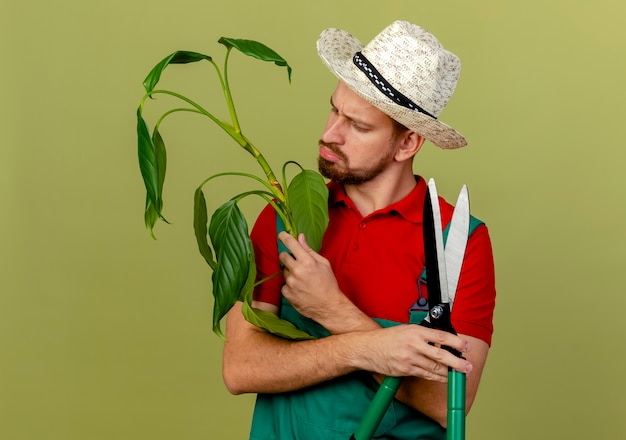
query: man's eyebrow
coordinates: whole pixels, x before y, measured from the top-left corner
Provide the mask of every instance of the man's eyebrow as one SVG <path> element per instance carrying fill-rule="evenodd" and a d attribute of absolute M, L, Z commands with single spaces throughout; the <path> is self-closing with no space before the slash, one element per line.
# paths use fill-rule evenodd
<path fill-rule="evenodd" d="M 353 117 L 345 114 L 343 114 L 343 117 L 358 124 L 369 128 L 373 127 L 373 125 L 357 117 Z M 331 96 L 330 99 L 330 104 L 333 109 L 337 109 L 337 108 L 333 102 L 333 96 Z"/>

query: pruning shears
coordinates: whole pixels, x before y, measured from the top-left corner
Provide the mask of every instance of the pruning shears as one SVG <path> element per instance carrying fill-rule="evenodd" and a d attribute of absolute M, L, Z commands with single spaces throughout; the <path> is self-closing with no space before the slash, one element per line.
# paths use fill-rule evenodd
<path fill-rule="evenodd" d="M 426 263 L 426 274 L 428 282 L 428 313 L 421 325 L 457 334 L 451 322 L 451 314 L 468 238 L 470 220 L 468 191 L 465 185 L 461 189 L 446 236 L 445 241 L 437 192 L 434 180 L 430 178 L 424 206 L 423 229 Z M 449 368 L 448 374 L 447 415 L 447 440 L 465 440 L 465 422 L 466 378 L 465 374 Z M 400 385 L 403 378 L 393 377 L 386 377 L 381 384 L 357 430 L 351 438 L 355 440 L 368 440 L 372 438 Z M 443 347 L 460 358 L 461 353 L 449 347 Z"/>

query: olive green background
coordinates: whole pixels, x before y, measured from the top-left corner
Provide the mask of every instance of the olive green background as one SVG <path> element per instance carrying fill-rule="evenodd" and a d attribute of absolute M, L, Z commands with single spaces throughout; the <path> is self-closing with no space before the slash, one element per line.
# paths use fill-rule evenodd
<path fill-rule="evenodd" d="M 157 226 L 158 241 L 150 239 L 142 223 L 144 195 L 136 158 L 135 111 L 143 92 L 141 81 L 156 63 L 174 50 L 195 50 L 222 60 L 224 50 L 216 41 L 221 36 L 261 40 L 286 58 L 295 70 L 290 86 L 284 69 L 232 53 L 231 80 L 244 132 L 261 148 L 278 173 L 283 162 L 292 159 L 312 168 L 335 81 L 319 62 L 313 45 L 322 28 L 343 27 L 365 42 L 396 18 L 424 25 L 464 61 L 458 89 L 441 119 L 468 136 L 469 148 L 443 152 L 428 143 L 416 160 L 416 172 L 437 179 L 440 193 L 453 201 L 463 182 L 469 186 L 474 214 L 489 223 L 496 258 L 498 295 L 493 345 L 476 404 L 468 420 L 468 439 L 620 439 L 626 437 L 626 385 L 624 381 L 624 327 L 619 313 L 626 305 L 623 278 L 626 259 L 624 151 L 625 4 L 616 0 L 507 1 L 245 1 L 151 0 L 95 2 L 74 0 L 9 2 L 3 1 L 0 18 L 0 438 L 10 440 L 242 439 L 247 435 L 254 396 L 229 396 L 221 382 L 221 341 L 211 333 L 210 271 L 198 254 L 191 227 L 193 190 L 207 175 L 226 170 L 256 171 L 255 163 L 207 121 L 190 114 L 174 115 L 162 127 L 170 153 L 164 212 L 173 224 Z M 195 97 L 220 116 L 225 115 L 214 73 L 207 63 L 169 68 L 161 84 Z M 212 207 L 251 186 L 246 182 L 226 179 L 208 188 Z M 146 107 L 152 118 L 169 105 L 161 98 Z M 244 208 L 251 221 L 262 203 L 249 201 Z"/>

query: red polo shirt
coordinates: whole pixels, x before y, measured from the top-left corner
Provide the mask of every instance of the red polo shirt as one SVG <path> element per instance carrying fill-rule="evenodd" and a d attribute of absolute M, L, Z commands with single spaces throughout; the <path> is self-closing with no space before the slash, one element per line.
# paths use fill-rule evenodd
<path fill-rule="evenodd" d="M 420 176 L 417 186 L 407 197 L 383 209 L 374 212 L 365 217 L 361 215 L 341 186 L 333 182 L 329 183 L 329 224 L 319 253 L 329 260 L 341 290 L 353 303 L 369 316 L 405 323 L 409 321 L 409 310 L 419 297 L 417 282 L 424 268 L 425 261 L 422 231 L 422 214 L 427 185 Z M 495 279 L 491 244 L 486 226 L 482 225 L 474 231 L 468 242 L 452 312 L 453 324 L 458 333 L 482 339 L 490 345 L 493 331 L 492 321 L 495 304 Z M 280 271 L 276 234 L 275 212 L 269 204 L 261 213 L 251 233 L 255 253 L 258 274 L 257 279 L 262 279 Z M 281 296 L 280 289 L 284 281 L 282 277 L 275 277 L 255 289 L 255 300 L 280 305 Z M 454 207 L 440 197 L 442 221 L 444 225 L 450 221 Z M 427 291 L 422 287 L 422 292 L 427 298 Z"/>

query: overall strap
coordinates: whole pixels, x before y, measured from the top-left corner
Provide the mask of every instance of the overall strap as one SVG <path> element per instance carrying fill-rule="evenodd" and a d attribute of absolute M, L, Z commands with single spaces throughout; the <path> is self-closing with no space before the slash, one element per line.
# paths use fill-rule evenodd
<path fill-rule="evenodd" d="M 276 214 L 276 235 L 286 230 L 284 223 L 280 215 Z M 277 240 L 278 244 L 278 253 L 285 252 L 289 252 L 289 251 L 283 243 L 279 240 Z"/>

